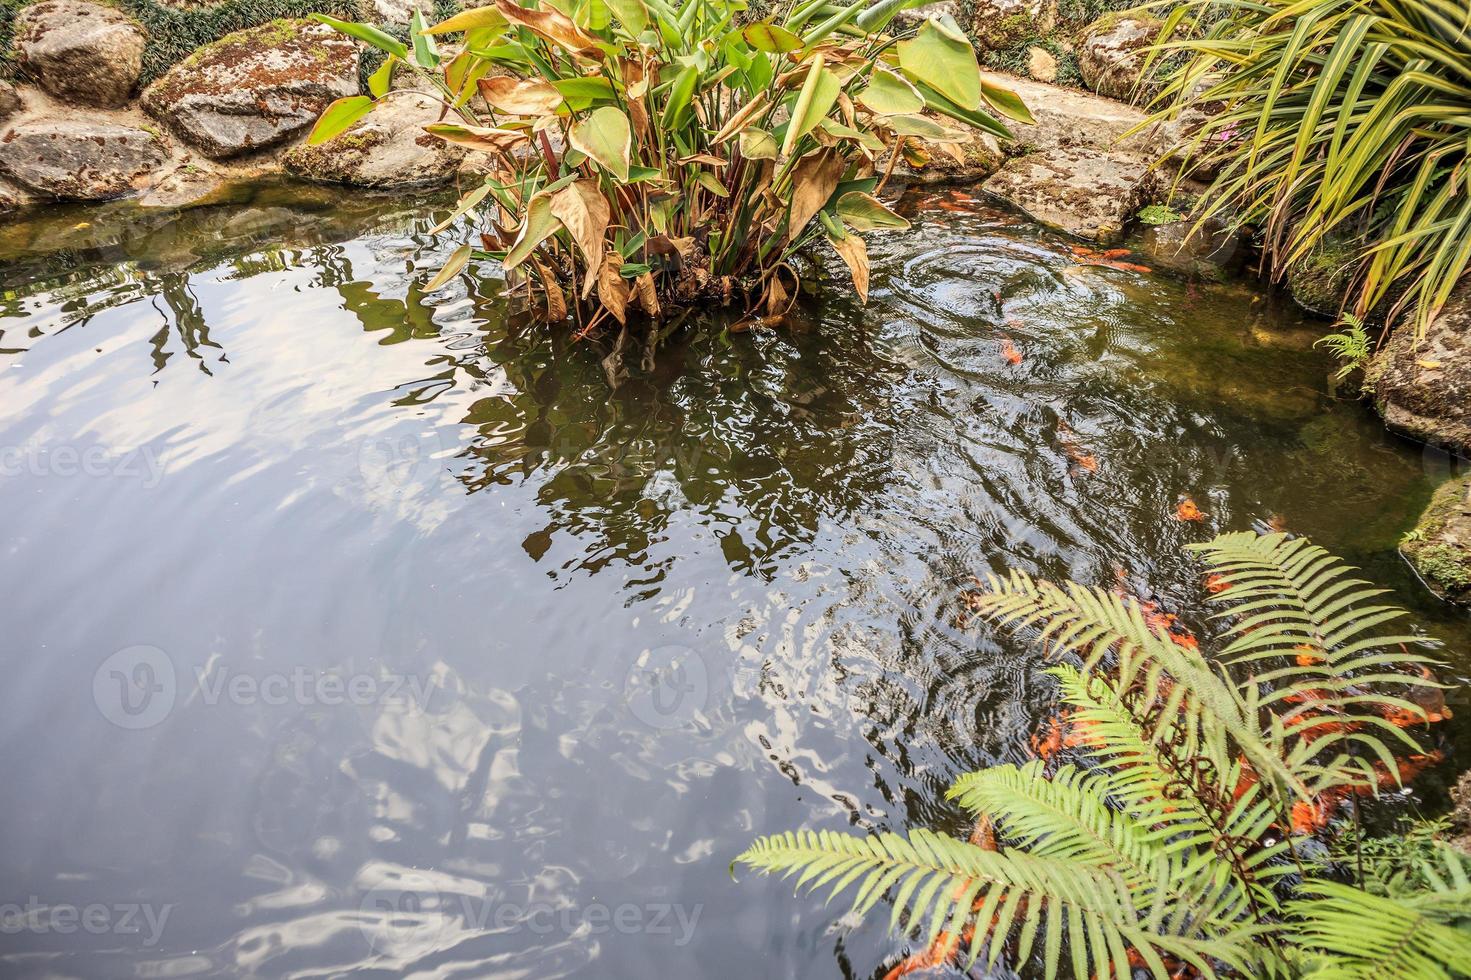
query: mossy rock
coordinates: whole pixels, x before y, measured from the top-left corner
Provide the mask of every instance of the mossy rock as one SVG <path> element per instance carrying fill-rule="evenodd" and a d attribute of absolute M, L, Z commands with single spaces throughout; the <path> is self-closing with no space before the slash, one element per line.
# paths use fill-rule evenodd
<path fill-rule="evenodd" d="M 1345 305 L 1359 260 L 1359 247 L 1349 239 L 1334 238 L 1326 241 L 1290 268 L 1287 275 L 1287 287 L 1294 300 L 1305 309 L 1323 316 L 1336 317 Z"/>
<path fill-rule="evenodd" d="M 1401 550 L 1431 588 L 1446 599 L 1463 605 L 1471 603 L 1471 476 L 1454 478 L 1437 490 L 1416 528 L 1402 539 Z"/>

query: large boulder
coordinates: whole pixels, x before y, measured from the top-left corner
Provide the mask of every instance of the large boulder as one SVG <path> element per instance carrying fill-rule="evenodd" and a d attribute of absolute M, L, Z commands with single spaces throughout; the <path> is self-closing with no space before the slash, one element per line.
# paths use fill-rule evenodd
<path fill-rule="evenodd" d="M 169 157 L 167 143 L 155 133 L 139 128 L 95 122 L 73 121 L 37 121 L 15 127 L 0 138 L 0 173 L 20 186 L 42 197 L 66 200 L 98 200 L 117 196 L 133 191 Z"/>
<path fill-rule="evenodd" d="M 1462 456 L 1471 457 L 1471 278 L 1466 279 L 1451 296 L 1442 312 L 1430 323 L 1423 338 L 1417 343 L 1408 324 L 1400 327 L 1371 365 L 1366 382 L 1389 429 Z"/>
<path fill-rule="evenodd" d="M 22 9 L 17 17 L 14 47 L 27 74 L 56 97 L 75 103 L 105 107 L 121 107 L 129 101 L 141 75 L 145 36 L 138 24 L 115 8 L 81 0 L 43 0 Z"/>
<path fill-rule="evenodd" d="M 1002 147 L 1012 158 L 980 186 L 1030 214 L 1034 219 L 1090 241 L 1112 243 L 1119 239 L 1132 216 L 1142 207 L 1160 200 L 1164 182 L 1150 166 L 1157 152 L 1149 134 L 1126 135 L 1144 122 L 1145 115 L 1135 108 L 1091 94 L 1024 79 L 988 74 L 989 81 L 1015 91 L 1031 111 L 1035 124 L 1007 123 L 1015 136 Z"/>
<path fill-rule="evenodd" d="M 1076 50 L 1079 70 L 1087 87 L 1101 95 L 1125 101 L 1136 101 L 1150 94 L 1151 85 L 1140 83 L 1146 48 L 1157 39 L 1163 26 L 1161 21 L 1149 18 L 1108 16 L 1097 21 L 1084 32 Z"/>
<path fill-rule="evenodd" d="M 1039 222 L 1088 241 L 1111 245 L 1120 240 L 1130 219 L 1143 206 L 1153 202 L 1161 194 L 1161 181 L 1145 159 L 1124 153 L 1095 151 L 1083 148 L 1061 148 L 1050 152 L 1025 155 L 1011 160 L 982 184 L 982 189 L 1013 204 Z"/>
<path fill-rule="evenodd" d="M 22 111 L 24 107 L 23 100 L 13 85 L 0 79 L 0 122 Z"/>
<path fill-rule="evenodd" d="M 290 172 L 310 179 L 370 187 L 385 187 L 443 182 L 454 176 L 467 151 L 425 132 L 423 127 L 438 120 L 442 104 L 428 95 L 410 90 L 392 94 L 366 117 L 332 140 L 317 146 L 299 145 L 287 151 L 282 161 Z"/>
<path fill-rule="evenodd" d="M 356 42 L 325 25 L 305 20 L 281 20 L 233 33 L 201 49 L 148 88 L 142 97 L 145 110 L 177 130 L 187 141 L 212 158 L 223 159 L 279 145 L 306 131 L 332 101 L 358 92 L 358 48 Z"/>

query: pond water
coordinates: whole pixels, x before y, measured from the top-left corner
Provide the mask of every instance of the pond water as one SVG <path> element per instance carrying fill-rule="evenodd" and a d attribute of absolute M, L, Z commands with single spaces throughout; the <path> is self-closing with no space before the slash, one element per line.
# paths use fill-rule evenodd
<path fill-rule="evenodd" d="M 120 206 L 14 220 L 0 231 L 0 373 L 6 682 L 0 689 L 2 780 L 0 972 L 7 976 L 870 977 L 903 949 L 878 921 L 857 928 L 776 880 L 728 877 L 727 864 L 755 835 L 790 828 L 963 827 L 941 790 L 960 771 L 1022 757 L 1052 697 L 1034 653 L 979 626 L 957 627 L 957 595 L 972 574 L 1008 566 L 1130 588 L 1181 610 L 1200 605 L 1197 574 L 1182 545 L 1274 520 L 1361 564 L 1451 642 L 1446 655 L 1465 670 L 1467 629 L 1407 572 L 1394 546 L 1449 463 L 1388 435 L 1360 405 L 1330 396 L 1331 361 L 1305 345 L 1320 330 L 1245 284 L 1208 285 L 1078 262 L 1065 240 L 960 194 L 917 192 L 906 200 L 915 230 L 874 239 L 874 293 L 866 309 L 829 289 L 780 330 L 731 335 L 712 324 L 682 333 L 614 388 L 600 363 L 606 349 L 509 316 L 494 267 L 429 297 L 417 288 L 454 245 L 412 201 L 268 185 L 235 189 L 217 204 L 169 215 Z M 1187 494 L 1206 520 L 1173 519 Z"/>

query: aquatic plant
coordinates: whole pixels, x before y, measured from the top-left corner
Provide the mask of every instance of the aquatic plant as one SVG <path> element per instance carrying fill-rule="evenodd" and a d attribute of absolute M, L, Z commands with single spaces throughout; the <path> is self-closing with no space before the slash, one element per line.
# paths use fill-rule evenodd
<path fill-rule="evenodd" d="M 411 48 L 366 25 L 322 19 L 390 54 L 367 95 L 341 100 L 325 111 L 311 140 L 329 140 L 391 96 L 388 74 L 405 65 L 428 80 L 457 119 L 425 127 L 438 138 L 486 152 L 494 162 L 488 177 L 463 196 L 455 215 L 478 211 L 486 221 L 479 248 L 462 245 L 428 288 L 441 287 L 473 258 L 496 258 L 550 321 L 575 315 L 585 331 L 612 319 L 624 324 L 633 308 L 656 320 L 672 309 L 698 303 L 743 303 L 748 310 L 780 317 L 800 285 L 791 258 L 809 246 L 826 242 L 847 265 L 859 296 L 866 299 L 869 269 L 863 234 L 908 225 L 876 197 L 898 158 L 921 159 L 929 147 L 956 154 L 964 134 L 928 112 L 1001 136 L 1009 133 L 991 111 L 1028 121 L 1028 111 L 1014 94 L 982 78 L 972 47 L 951 18 L 936 15 L 905 35 L 883 34 L 893 17 L 916 0 L 859 0 L 841 8 L 821 0 L 784 4 L 780 16 L 736 26 L 742 0 L 580 0 L 523 7 L 497 0 L 427 28 L 417 21 Z M 454 57 L 441 56 L 433 38 L 463 32 L 465 44 Z"/>
<path fill-rule="evenodd" d="M 998 624 L 1030 633 L 1048 654 L 1067 711 L 1035 740 L 1036 761 L 985 769 L 960 777 L 947 794 L 976 816 L 976 831 L 968 842 L 923 830 L 867 837 L 806 830 L 758 839 L 735 863 L 795 876 L 799 887 L 856 890 L 855 911 L 866 914 L 886 895 L 894 905 L 891 920 L 931 945 L 890 975 L 957 956 L 994 965 L 1005 952 L 1016 967 L 1036 958 L 1048 979 L 1061 974 L 1065 947 L 1072 977 L 1130 977 L 1137 967 L 1160 979 L 1187 976 L 1439 977 L 1471 971 L 1471 934 L 1456 927 L 1471 911 L 1471 860 L 1439 844 L 1392 896 L 1354 886 L 1354 865 L 1336 866 L 1309 838 L 1338 819 L 1339 807 L 1405 781 L 1433 759 L 1406 729 L 1447 715 L 1419 634 L 1384 629 L 1406 612 L 1376 601 L 1380 594 L 1334 557 L 1300 537 L 1227 533 L 1199 548 L 1223 626 L 1216 656 L 1207 659 L 1194 636 L 1151 605 L 1097 588 L 1041 582 L 1020 571 L 992 578 L 966 597 L 970 610 Z M 1058 765 L 1065 751 L 1079 762 Z"/>
<path fill-rule="evenodd" d="M 1463 191 L 1471 129 L 1471 9 L 1461 0 L 1187 0 L 1169 14 L 1155 56 L 1182 52 L 1190 58 L 1162 91 L 1158 119 L 1172 116 L 1185 106 L 1206 108 L 1208 120 L 1174 149 L 1194 163 L 1219 171 L 1198 214 L 1201 220 L 1223 212 L 1262 227 L 1270 264 L 1279 278 L 1333 235 L 1354 242 L 1351 311 L 1363 318 L 1381 307 L 1391 325 L 1407 314 L 1421 332 L 1471 266 L 1471 196 Z M 1213 19 L 1199 34 L 1190 28 Z"/>

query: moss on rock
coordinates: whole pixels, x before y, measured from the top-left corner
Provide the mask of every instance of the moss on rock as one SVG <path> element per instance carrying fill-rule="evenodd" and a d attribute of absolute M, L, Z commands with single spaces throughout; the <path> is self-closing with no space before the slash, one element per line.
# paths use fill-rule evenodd
<path fill-rule="evenodd" d="M 1431 587 L 1439 594 L 1452 601 L 1464 604 L 1471 600 L 1471 477 L 1459 477 L 1451 480 L 1437 490 L 1416 528 L 1403 538 L 1400 549 Z"/>
<path fill-rule="evenodd" d="M 1288 269 L 1287 286 L 1296 303 L 1312 312 L 1327 316 L 1336 316 L 1344 305 L 1358 262 L 1358 247 L 1348 239 L 1330 239 Z"/>

